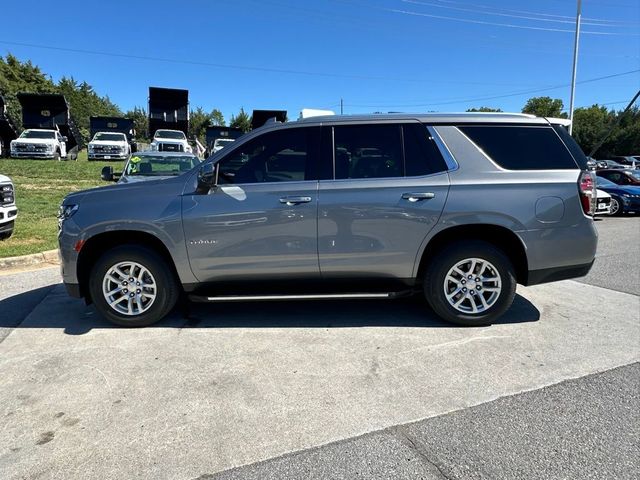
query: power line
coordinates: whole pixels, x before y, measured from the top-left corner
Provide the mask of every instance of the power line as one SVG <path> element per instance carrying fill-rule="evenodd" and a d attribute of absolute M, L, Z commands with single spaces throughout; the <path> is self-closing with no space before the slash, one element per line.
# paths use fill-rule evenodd
<path fill-rule="evenodd" d="M 440 15 L 436 15 L 419 12 L 390 8 L 377 7 L 372 7 L 398 14 L 439 19 L 475 24 L 495 26 L 518 29 L 523 29 L 541 31 L 559 32 L 568 33 L 574 33 L 574 30 L 565 29 L 530 26 L 485 21 L 452 17 Z M 585 34 L 609 36 L 639 36 L 640 34 L 636 33 L 608 32 L 588 31 L 584 31 L 581 33 Z"/>
<path fill-rule="evenodd" d="M 248 71 L 255 71 L 293 75 L 314 76 L 336 78 L 347 78 L 351 79 L 419 83 L 431 83 L 492 86 L 500 86 L 500 84 L 492 83 L 439 80 L 431 80 L 412 78 L 401 78 L 347 74 L 313 71 L 309 71 L 231 64 L 224 64 L 190 60 L 176 59 L 161 57 L 146 56 L 104 51 L 88 50 L 29 43 L 8 41 L 0 39 L 0 44 L 65 52 L 88 55 L 104 56 L 149 61 L 200 66 L 224 69 L 228 69 Z"/>
<path fill-rule="evenodd" d="M 467 99 L 462 99 L 439 101 L 434 101 L 422 103 L 402 104 L 347 104 L 347 106 L 355 107 L 378 108 L 416 107 L 422 107 L 444 105 L 460 103 L 466 103 L 487 100 L 491 100 L 511 97 L 553 90 L 570 86 L 569 84 L 561 84 L 557 85 L 515 92 L 505 94 L 479 97 Z M 624 72 L 583 80 L 575 83 L 580 84 L 589 83 L 622 76 L 640 72 L 640 69 Z"/>
<path fill-rule="evenodd" d="M 573 23 L 575 17 L 567 15 L 552 14 L 525 10 L 510 9 L 485 5 L 448 0 L 434 0 L 440 3 L 473 7 L 478 9 L 493 10 L 498 11 L 496 12 L 487 12 L 484 14 L 490 14 L 502 16 L 502 14 L 498 12 L 507 12 L 526 15 L 532 15 L 540 17 L 547 17 L 567 20 L 562 23 Z M 601 26 L 618 26 L 615 24 L 626 25 L 639 25 L 639 22 L 628 22 L 617 20 L 584 17 L 584 20 L 598 23 L 588 23 L 593 25 L 606 24 Z M 426 3 L 415 0 L 398 0 L 402 2 L 418 4 L 431 5 Z M 439 6 L 443 8 L 449 8 L 453 9 L 455 7 L 446 7 L 443 5 L 432 5 L 435 6 Z M 476 10 L 468 10 L 480 13 L 483 13 Z M 536 19 L 542 21 L 545 19 Z"/>

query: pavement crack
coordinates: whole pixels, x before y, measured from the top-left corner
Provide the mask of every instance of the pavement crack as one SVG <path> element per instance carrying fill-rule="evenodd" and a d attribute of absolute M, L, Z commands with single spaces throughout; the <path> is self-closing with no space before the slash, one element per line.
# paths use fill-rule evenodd
<path fill-rule="evenodd" d="M 428 454 L 421 447 L 419 441 L 409 434 L 403 426 L 397 426 L 389 430 L 399 437 L 401 441 L 409 446 L 412 450 L 416 452 L 421 459 L 429 465 L 437 470 L 438 474 L 445 480 L 454 480 L 453 478 L 447 475 L 439 464 L 429 458 Z"/>

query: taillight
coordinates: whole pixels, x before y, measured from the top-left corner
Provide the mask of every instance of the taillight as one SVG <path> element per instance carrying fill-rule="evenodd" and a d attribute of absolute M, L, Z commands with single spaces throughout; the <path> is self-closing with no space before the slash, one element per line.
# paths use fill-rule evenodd
<path fill-rule="evenodd" d="M 595 207 L 597 194 L 594 180 L 592 172 L 586 171 L 582 171 L 579 181 L 579 190 L 582 208 L 586 215 L 590 215 L 595 211 Z"/>

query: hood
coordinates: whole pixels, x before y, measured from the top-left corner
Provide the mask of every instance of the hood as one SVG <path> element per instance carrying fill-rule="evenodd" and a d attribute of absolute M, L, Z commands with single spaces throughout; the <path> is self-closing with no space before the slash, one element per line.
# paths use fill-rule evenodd
<path fill-rule="evenodd" d="M 0 183 L 13 183 L 10 178 L 4 175 L 0 174 Z"/>
<path fill-rule="evenodd" d="M 86 200 L 90 197 L 95 200 L 104 203 L 108 203 L 112 199 L 120 203 L 123 197 L 144 198 L 145 192 L 149 192 L 149 189 L 157 189 L 167 195 L 181 195 L 188 176 L 182 175 L 181 176 L 163 177 L 145 177 L 145 181 L 132 181 L 120 182 L 76 192 L 68 194 L 63 201 L 63 204 L 75 204 Z"/>
<path fill-rule="evenodd" d="M 107 146 L 117 144 L 126 144 L 129 143 L 125 140 L 121 140 L 117 141 L 115 140 L 111 141 L 105 140 L 93 140 L 88 144 L 91 145 L 103 145 Z"/>
<path fill-rule="evenodd" d="M 156 180 L 165 180 L 176 177 L 172 175 L 170 176 L 159 176 L 147 175 L 149 176 L 141 175 L 127 175 L 120 178 L 117 183 L 120 184 L 127 184 L 143 182 L 150 182 Z"/>
<path fill-rule="evenodd" d="M 56 143 L 55 139 L 48 138 L 44 139 L 34 138 L 19 138 L 14 140 L 10 143 L 14 144 L 16 143 L 25 144 L 45 144 Z"/>
<path fill-rule="evenodd" d="M 640 186 L 626 185 L 627 186 L 619 185 L 614 186 L 598 186 L 598 188 L 611 193 L 623 194 L 624 193 L 632 195 L 640 195 Z"/>

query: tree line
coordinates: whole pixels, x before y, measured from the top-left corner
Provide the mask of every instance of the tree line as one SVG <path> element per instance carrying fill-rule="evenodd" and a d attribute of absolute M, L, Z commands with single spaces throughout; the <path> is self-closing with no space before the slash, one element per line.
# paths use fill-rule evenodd
<path fill-rule="evenodd" d="M 21 128 L 20 106 L 16 96 L 20 92 L 43 93 L 63 93 L 69 104 L 74 120 L 84 138 L 89 139 L 89 116 L 123 116 L 133 118 L 138 140 L 146 140 L 148 128 L 148 117 L 145 107 L 135 107 L 131 110 L 124 112 L 106 96 L 101 96 L 86 82 L 79 82 L 72 77 L 62 77 L 57 83 L 29 61 L 22 62 L 9 53 L 6 57 L 0 57 L 0 93 L 5 99 L 9 116 Z M 574 111 L 573 128 L 573 136 L 587 155 L 619 119 L 619 124 L 594 156 L 598 158 L 607 158 L 614 155 L 640 154 L 640 108 L 635 106 L 625 113 L 596 104 L 590 107 L 578 108 Z M 190 111 L 190 135 L 199 138 L 203 143 L 207 126 L 225 126 L 226 122 L 221 111 L 217 109 L 207 111 L 198 106 Z M 529 98 L 521 111 L 539 116 L 567 118 L 562 100 L 545 96 Z M 251 128 L 251 117 L 242 107 L 237 114 L 231 116 L 229 126 L 248 132 Z M 483 106 L 478 108 L 470 108 L 468 112 L 501 112 L 501 109 Z"/>

